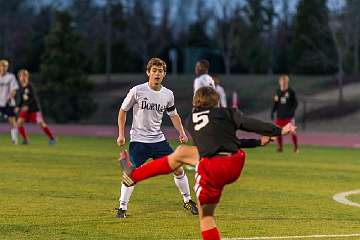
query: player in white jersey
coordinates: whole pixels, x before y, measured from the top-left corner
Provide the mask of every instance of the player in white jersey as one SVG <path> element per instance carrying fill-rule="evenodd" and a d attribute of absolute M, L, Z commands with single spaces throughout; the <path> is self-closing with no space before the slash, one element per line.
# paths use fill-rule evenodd
<path fill-rule="evenodd" d="M 167 155 L 173 151 L 161 130 L 161 125 L 164 112 L 168 114 L 174 126 L 179 134 L 179 139 L 181 143 L 187 142 L 188 138 L 185 133 L 182 123 L 174 104 L 174 96 L 172 91 L 166 88 L 161 84 L 165 77 L 166 73 L 166 63 L 162 60 L 158 58 L 153 58 L 148 62 L 146 72 L 148 76 L 148 82 L 134 87 L 128 93 L 120 108 L 118 118 L 119 135 L 117 142 L 119 146 L 125 146 L 125 133 L 124 133 L 126 118 L 126 114 L 132 107 L 133 111 L 133 120 L 130 135 L 130 139 L 129 150 L 131 161 L 134 167 L 140 167 L 150 158 L 155 159 Z M 195 202 L 191 200 L 189 184 L 188 179 L 183 169 L 179 168 L 174 173 L 174 180 L 176 185 L 183 196 L 184 208 L 188 210 L 195 215 L 199 214 Z M 128 187 L 123 184 L 121 186 L 120 206 L 117 210 L 116 218 L 126 218 L 127 206 L 134 187 Z"/>
<path fill-rule="evenodd" d="M 219 98 L 219 103 L 220 107 L 222 107 L 226 108 L 227 106 L 227 101 L 226 94 L 224 89 L 220 84 L 220 80 L 218 76 L 212 76 L 213 79 L 215 84 L 215 89 L 218 94 L 219 94 L 220 100 Z"/>
<path fill-rule="evenodd" d="M 18 143 L 18 134 L 16 121 L 15 108 L 16 103 L 15 98 L 16 92 L 19 87 L 16 79 L 14 75 L 8 72 L 7 72 L 9 64 L 7 60 L 0 60 L 0 113 L 4 118 L 8 119 L 9 123 L 11 126 L 11 139 L 14 145 Z"/>
<path fill-rule="evenodd" d="M 193 85 L 194 93 L 197 92 L 195 91 L 202 87 L 211 87 L 215 88 L 215 84 L 213 79 L 208 73 L 208 72 L 210 65 L 208 61 L 204 59 L 200 60 L 196 63 L 195 70 L 196 77 L 194 81 L 194 87 Z"/>

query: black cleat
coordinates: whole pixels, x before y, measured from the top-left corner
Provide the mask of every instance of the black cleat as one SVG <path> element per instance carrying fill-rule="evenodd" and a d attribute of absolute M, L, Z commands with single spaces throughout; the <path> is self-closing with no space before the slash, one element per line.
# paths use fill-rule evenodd
<path fill-rule="evenodd" d="M 190 199 L 189 202 L 185 202 L 184 204 L 184 208 L 187 210 L 188 210 L 194 215 L 198 215 L 198 209 L 196 203 Z"/>
<path fill-rule="evenodd" d="M 120 153 L 119 162 L 121 168 L 123 172 L 122 181 L 123 182 L 125 186 L 130 187 L 135 185 L 135 183 L 130 177 L 132 172 L 134 168 L 130 160 L 128 152 L 125 150 Z"/>
<path fill-rule="evenodd" d="M 116 211 L 117 209 L 116 217 L 119 218 L 126 218 L 127 217 L 126 213 L 127 211 L 120 208 L 115 208 Z"/>

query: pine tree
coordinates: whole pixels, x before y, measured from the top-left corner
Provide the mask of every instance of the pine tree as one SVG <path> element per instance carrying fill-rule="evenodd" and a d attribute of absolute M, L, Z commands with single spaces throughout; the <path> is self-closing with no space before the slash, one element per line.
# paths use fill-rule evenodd
<path fill-rule="evenodd" d="M 328 73 L 333 71 L 336 56 L 334 50 L 334 44 L 331 38 L 331 34 L 328 25 L 328 9 L 326 4 L 327 0 L 320 0 L 312 1 L 302 0 L 298 3 L 297 12 L 294 21 L 294 30 L 293 43 L 291 49 L 291 67 L 293 72 L 305 74 L 315 74 Z"/>
<path fill-rule="evenodd" d="M 83 71 L 86 60 L 82 51 L 81 41 L 79 35 L 74 32 L 71 15 L 65 11 L 56 12 L 55 19 L 50 31 L 45 40 L 45 50 L 42 58 L 42 62 L 40 71 L 41 79 L 41 84 L 39 87 L 40 96 L 43 98 L 42 103 L 43 110 L 57 122 L 75 122 L 88 117 L 96 110 L 96 106 L 91 96 L 91 91 L 93 86 Z"/>

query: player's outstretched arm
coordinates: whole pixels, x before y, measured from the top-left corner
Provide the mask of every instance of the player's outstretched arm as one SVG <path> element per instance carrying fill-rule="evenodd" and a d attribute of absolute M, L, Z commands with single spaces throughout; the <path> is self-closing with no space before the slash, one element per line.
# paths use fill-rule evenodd
<path fill-rule="evenodd" d="M 179 141 L 182 143 L 186 143 L 188 141 L 188 137 L 187 137 L 183 126 L 182 123 L 180 116 L 177 114 L 170 116 L 170 118 L 174 126 L 177 130 L 179 134 Z"/>
<path fill-rule="evenodd" d="M 275 141 L 276 139 L 276 137 L 263 136 L 259 139 L 239 139 L 239 148 L 253 148 L 261 146 L 265 146 L 272 141 Z"/>
<path fill-rule="evenodd" d="M 118 115 L 118 133 L 117 144 L 120 146 L 124 146 L 125 144 L 125 132 L 126 114 L 127 112 L 123 110 L 120 107 Z"/>

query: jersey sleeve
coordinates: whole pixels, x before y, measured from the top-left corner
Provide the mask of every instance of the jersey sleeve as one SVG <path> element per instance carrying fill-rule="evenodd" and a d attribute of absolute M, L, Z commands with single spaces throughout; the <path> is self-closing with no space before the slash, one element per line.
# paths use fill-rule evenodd
<path fill-rule="evenodd" d="M 166 110 L 168 116 L 171 116 L 178 115 L 174 102 L 174 96 L 172 92 L 171 91 L 170 98 L 170 99 L 167 105 Z"/>
<path fill-rule="evenodd" d="M 274 96 L 273 97 L 273 101 L 272 99 L 273 104 L 271 113 L 271 117 L 273 120 L 274 116 L 274 113 L 277 111 L 279 99 L 278 93 L 277 90 Z"/>
<path fill-rule="evenodd" d="M 125 111 L 129 111 L 133 106 L 136 102 L 136 89 L 135 87 L 131 89 L 128 93 L 121 106 L 121 110 Z"/>
<path fill-rule="evenodd" d="M 254 148 L 260 146 L 261 146 L 261 140 L 257 139 L 239 139 L 239 145 L 238 143 L 239 148 Z"/>
<path fill-rule="evenodd" d="M 227 102 L 225 90 L 220 86 L 218 84 L 218 87 L 216 89 L 219 94 L 220 98 L 220 106 L 226 108 L 227 106 Z"/>
<path fill-rule="evenodd" d="M 276 126 L 276 125 L 256 119 L 244 116 L 241 112 L 236 110 L 232 110 L 232 114 L 234 123 L 236 124 L 236 128 L 242 130 L 249 132 L 253 132 L 261 135 L 268 136 L 280 136 L 281 134 L 281 129 Z"/>
<path fill-rule="evenodd" d="M 10 91 L 15 91 L 19 89 L 19 87 L 16 79 L 14 75 L 11 75 L 10 87 Z"/>
<path fill-rule="evenodd" d="M 201 87 L 201 83 L 199 78 L 196 78 L 194 81 L 193 90 L 194 88 L 194 95 L 196 91 Z"/>
<path fill-rule="evenodd" d="M 298 105 L 298 102 L 296 94 L 294 90 L 292 90 L 292 110 L 294 113 Z"/>
<path fill-rule="evenodd" d="M 210 87 L 214 88 L 215 90 L 215 83 L 212 77 L 208 75 L 207 76 L 206 75 L 207 79 L 208 84 L 206 84 Z"/>

